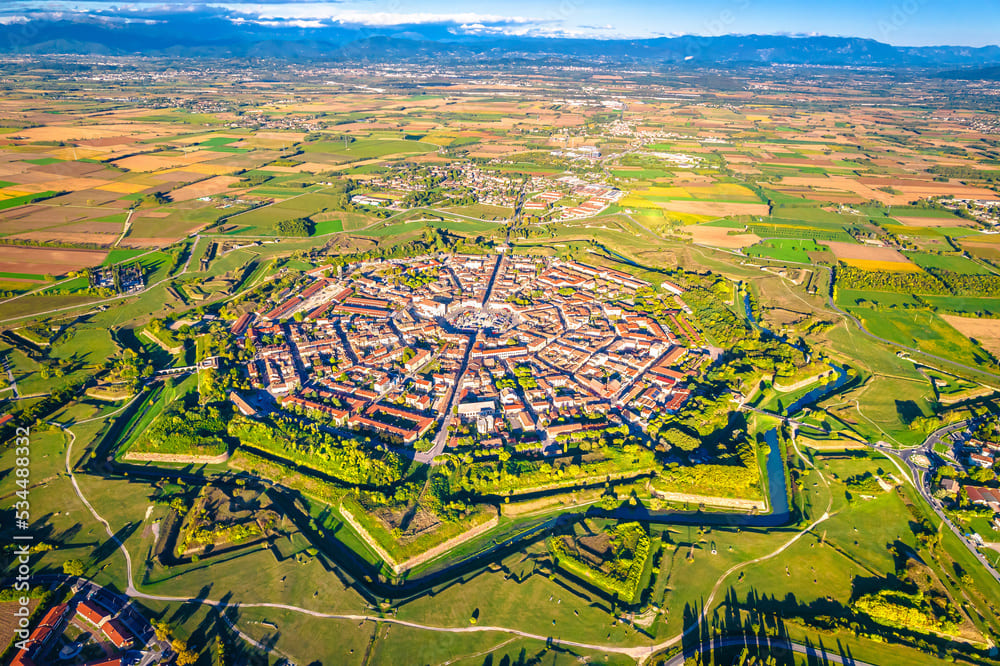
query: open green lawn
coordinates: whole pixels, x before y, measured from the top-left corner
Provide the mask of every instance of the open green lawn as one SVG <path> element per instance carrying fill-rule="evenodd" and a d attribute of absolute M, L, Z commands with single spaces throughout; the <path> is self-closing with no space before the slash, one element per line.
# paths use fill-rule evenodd
<path fill-rule="evenodd" d="M 0 321 L 10 318 L 19 318 L 37 313 L 93 302 L 100 299 L 92 296 L 82 295 L 64 295 L 57 296 L 29 295 L 9 302 L 0 304 Z"/>
<path fill-rule="evenodd" d="M 935 396 L 928 379 L 915 368 L 913 362 L 899 357 L 891 347 L 877 342 L 860 332 L 854 323 L 837 326 L 824 334 L 834 357 L 868 377 L 865 381 L 842 393 L 828 398 L 819 404 L 870 442 L 895 440 L 900 443 L 918 444 L 923 438 L 922 433 L 909 430 L 909 423 L 913 415 L 928 413 Z"/>
<path fill-rule="evenodd" d="M 921 304 L 911 294 L 843 289 L 837 288 L 837 303 L 842 307 L 851 307 L 867 302 L 878 310 L 901 308 L 911 308 L 915 311 L 925 310 L 926 306 Z M 969 313 L 987 312 L 1000 315 L 1000 298 L 993 297 L 981 298 L 966 296 L 940 295 L 928 295 L 920 297 L 926 303 L 942 312 Z"/>
<path fill-rule="evenodd" d="M 468 206 L 448 207 L 444 209 L 464 216 L 473 217 L 488 220 L 502 220 L 510 217 L 513 211 L 509 208 L 477 203 Z"/>
<path fill-rule="evenodd" d="M 339 220 L 330 220 L 316 223 L 311 234 L 313 236 L 321 236 L 340 232 L 344 229 L 342 221 L 338 219 Z"/>
<path fill-rule="evenodd" d="M 466 578 L 463 584 L 449 586 L 401 605 L 397 615 L 401 619 L 443 626 L 468 626 L 474 611 L 479 610 L 478 624 L 505 626 L 573 640 L 605 642 L 643 643 L 644 639 L 622 625 L 612 626 L 612 618 L 603 603 L 592 592 L 587 595 L 590 601 L 575 594 L 559 583 L 540 573 L 533 574 L 536 559 L 548 558 L 544 544 L 529 546 L 526 554 L 516 553 L 503 560 L 503 565 L 516 574 L 515 578 L 510 578 L 502 572 L 485 571 Z"/>
<path fill-rule="evenodd" d="M 633 179 L 649 181 L 659 178 L 666 178 L 670 176 L 671 172 L 662 169 L 652 168 L 626 169 L 616 169 L 612 168 L 612 173 L 616 178 L 627 179 Z"/>
<path fill-rule="evenodd" d="M 124 560 L 109 539 L 102 525 L 96 521 L 77 497 L 69 478 L 65 476 L 64 461 L 67 439 L 61 431 L 35 428 L 31 437 L 31 531 L 36 541 L 58 545 L 57 549 L 35 555 L 32 560 L 32 573 L 61 572 L 62 562 L 76 557 L 91 564 L 90 572 L 100 583 L 111 583 L 124 590 Z M 125 482 L 99 480 L 100 488 L 92 487 L 87 499 L 97 499 L 103 507 L 115 530 L 124 526 L 123 516 L 131 512 L 144 510 L 140 489 Z M 74 448 L 74 453 L 80 452 L 101 427 L 97 422 L 77 427 L 78 444 Z M 0 453 L 0 469 L 13 470 L 14 449 L 6 446 Z M 9 525 L 4 525 L 0 530 L 0 536 L 10 540 Z M 4 478 L 4 492 L 10 492 L 13 477 Z"/>
<path fill-rule="evenodd" d="M 825 246 L 818 245 L 814 239 L 770 239 L 745 249 L 746 254 L 756 257 L 762 257 L 786 261 L 792 261 L 802 263 L 811 263 L 809 252 L 818 252 L 824 250 Z"/>

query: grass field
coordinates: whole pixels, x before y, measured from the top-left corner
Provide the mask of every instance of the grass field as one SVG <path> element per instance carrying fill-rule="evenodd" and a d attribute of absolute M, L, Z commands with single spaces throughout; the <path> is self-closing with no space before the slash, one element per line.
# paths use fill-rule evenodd
<path fill-rule="evenodd" d="M 255 209 L 230 217 L 226 223 L 238 225 L 240 229 L 233 234 L 239 235 L 243 234 L 252 235 L 274 235 L 274 225 L 280 221 L 306 217 L 336 208 L 336 199 L 331 195 L 320 192 L 308 192 L 265 207 Z"/>
<path fill-rule="evenodd" d="M 866 379 L 850 390 L 822 401 L 819 405 L 870 442 L 895 440 L 915 444 L 922 440 L 922 434 L 909 430 L 909 422 L 914 414 L 923 414 L 929 409 L 935 396 L 927 378 L 919 372 L 911 362 L 897 356 L 893 348 L 880 344 L 858 331 L 852 323 L 836 327 L 824 334 L 834 356 L 861 373 Z"/>
<path fill-rule="evenodd" d="M 38 166 L 47 166 L 63 162 L 64 161 L 56 158 L 46 157 L 47 158 L 27 159 L 23 161 Z"/>
<path fill-rule="evenodd" d="M 146 253 L 149 250 L 137 249 L 115 248 L 110 250 L 107 256 L 101 265 L 104 266 L 110 266 L 119 263 L 125 262 L 139 255 Z"/>
<path fill-rule="evenodd" d="M 759 222 L 751 221 L 745 225 L 748 231 L 766 239 L 776 238 L 805 239 L 811 239 L 815 241 L 832 241 L 853 242 L 852 238 L 845 232 L 841 226 L 826 225 L 804 222 L 792 219 L 774 217 L 776 218 L 766 218 Z M 733 226 L 743 228 L 743 224 L 735 223 L 727 226 Z M 724 226 L 720 224 L 716 226 Z"/>
<path fill-rule="evenodd" d="M 936 254 L 917 252 L 919 253 L 905 253 L 909 259 L 922 268 L 935 268 L 965 274 L 990 274 L 990 271 L 983 266 L 963 256 L 955 254 Z"/>
<path fill-rule="evenodd" d="M 28 280 L 45 282 L 50 280 L 49 276 L 40 274 L 9 272 L 0 272 L 0 278 L 5 278 L 19 280 Z"/>
<path fill-rule="evenodd" d="M 671 172 L 662 169 L 645 167 L 641 168 L 626 168 L 620 167 L 611 169 L 612 174 L 617 178 L 626 179 L 632 179 L 650 181 L 660 178 L 667 178 L 671 176 Z"/>
<path fill-rule="evenodd" d="M 865 308 L 852 308 L 851 312 L 862 319 L 867 329 L 875 335 L 890 340 L 939 356 L 988 371 L 996 372 L 997 368 L 980 349 L 939 317 L 930 311 L 873 310 Z"/>
<path fill-rule="evenodd" d="M 952 220 L 959 220 L 963 219 L 948 210 L 910 206 L 894 206 L 891 210 L 892 217 L 902 217 L 925 218 Z"/>
<path fill-rule="evenodd" d="M 96 297 L 83 295 L 55 295 L 51 296 L 35 295 L 30 295 L 15 300 L 0 304 L 0 320 L 11 318 L 16 318 L 57 309 L 84 304 L 98 300 Z"/>
<path fill-rule="evenodd" d="M 340 232 L 345 229 L 341 220 L 329 220 L 327 221 L 319 222 L 315 223 L 311 236 L 321 236 Z"/>
<path fill-rule="evenodd" d="M 768 239 L 759 244 L 745 249 L 745 253 L 751 256 L 803 263 L 811 263 L 811 258 L 808 253 L 824 251 L 825 247 L 818 244 L 812 239 Z"/>

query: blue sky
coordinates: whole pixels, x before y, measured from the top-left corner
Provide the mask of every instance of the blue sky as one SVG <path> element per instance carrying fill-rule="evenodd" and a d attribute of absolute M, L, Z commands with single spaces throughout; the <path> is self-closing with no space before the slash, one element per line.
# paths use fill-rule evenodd
<path fill-rule="evenodd" d="M 610 38 L 669 36 L 683 34 L 713 35 L 732 34 L 813 34 L 866 37 L 898 45 L 958 45 L 981 46 L 1000 42 L 1000 3 L 995 0 L 728 0 L 492 0 L 466 0 L 460 3 L 446 0 L 346 0 L 335 2 L 299 0 L 272 0 L 257 2 L 213 0 L 5 0 L 0 8 L 0 22 L 11 22 L 41 15 L 86 15 L 120 19 L 125 15 L 137 18 L 166 11 L 218 13 L 232 20 L 319 27 L 333 23 L 376 26 L 442 25 L 456 34 L 503 34 L 570 37 L 586 36 Z"/>

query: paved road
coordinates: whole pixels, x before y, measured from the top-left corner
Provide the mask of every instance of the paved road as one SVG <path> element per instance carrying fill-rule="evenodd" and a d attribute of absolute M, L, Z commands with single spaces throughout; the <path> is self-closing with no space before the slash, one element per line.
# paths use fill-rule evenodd
<path fill-rule="evenodd" d="M 474 335 L 470 339 L 465 352 L 462 363 L 456 377 L 455 385 L 452 389 L 451 396 L 445 411 L 445 415 L 439 431 L 435 438 L 433 447 L 427 451 L 414 453 L 414 461 L 429 464 L 439 455 L 443 453 L 447 440 L 449 427 L 454 417 L 453 413 L 456 401 L 461 391 L 462 378 L 467 370 L 473 347 L 479 335 Z M 503 255 L 497 255 L 496 262 L 483 300 L 484 308 L 488 307 L 493 288 L 503 260 Z"/>
<path fill-rule="evenodd" d="M 832 287 L 833 283 L 832 276 L 832 268 L 825 266 L 809 263 L 789 261 L 782 261 L 781 264 L 798 265 L 811 268 L 815 270 L 826 269 L 831 275 L 831 287 L 826 296 L 831 309 L 837 313 L 853 322 L 864 335 L 895 348 L 911 353 L 916 354 L 976 373 L 984 375 L 1000 382 L 1000 376 L 978 367 L 974 367 L 915 348 L 881 337 L 870 332 L 857 317 L 837 306 L 834 300 Z M 743 253 L 702 244 L 694 243 L 693 245 L 714 251 L 721 252 L 749 259 L 751 258 Z"/>
<path fill-rule="evenodd" d="M 212 599 L 181 596 L 151 595 L 136 589 L 130 553 L 108 523 L 85 497 L 73 471 L 72 454 L 76 436 L 68 425 L 50 422 L 64 430 L 69 437 L 65 458 L 65 468 L 77 496 L 94 518 L 103 525 L 107 534 L 117 545 L 125 559 L 127 583 L 125 593 L 129 598 L 181 603 L 195 603 L 220 608 L 268 608 L 305 614 L 317 618 L 380 622 L 440 633 L 467 633 L 498 632 L 535 640 L 558 646 L 573 647 L 599 652 L 626 655 L 642 665 L 656 654 L 679 643 L 684 636 L 699 628 L 700 623 L 694 624 L 682 633 L 652 645 L 627 647 L 618 645 L 606 645 L 564 640 L 556 636 L 538 634 L 508 627 L 492 626 L 473 626 L 447 627 L 430 625 L 393 618 L 360 614 L 329 613 L 287 604 L 267 602 L 226 602 Z M 713 600 L 727 578 L 741 568 L 775 557 L 786 550 L 808 532 L 833 515 L 825 513 L 809 526 L 793 535 L 788 541 L 768 554 L 733 566 L 719 577 L 705 603 L 701 618 L 704 622 Z M 226 618 L 226 621 L 241 638 L 256 647 L 287 657 L 276 650 L 263 645 L 241 631 Z M 127 408 L 130 401 L 111 414 L 81 421 L 77 424 L 111 416 Z M 803 457 L 804 462 L 811 466 L 810 462 Z"/>
<path fill-rule="evenodd" d="M 966 538 L 964 534 L 950 519 L 943 511 L 941 502 L 932 496 L 929 487 L 927 471 L 913 463 L 912 457 L 919 454 L 929 457 L 933 452 L 933 447 L 944 437 L 956 431 L 969 427 L 971 420 L 965 420 L 941 428 L 929 435 L 921 445 L 904 450 L 902 458 L 909 468 L 914 480 L 917 490 L 938 516 L 950 529 L 995 579 L 1000 583 L 1000 573 L 980 551 L 978 545 Z"/>
<path fill-rule="evenodd" d="M 875 666 L 849 657 L 844 657 L 838 653 L 832 653 L 821 647 L 801 644 L 782 639 L 772 639 L 765 646 L 758 642 L 758 637 L 753 635 L 720 638 L 704 642 L 698 645 L 696 649 L 684 651 L 665 662 L 665 666 L 683 666 L 687 658 L 717 649 L 746 646 L 759 646 L 763 648 L 765 655 L 781 655 L 789 651 L 817 659 L 820 663 L 827 664 L 831 663 L 849 666 Z"/>
<path fill-rule="evenodd" d="M 93 598 L 119 618 L 134 634 L 138 640 L 136 646 L 144 655 L 138 666 L 144 666 L 161 663 L 165 655 L 170 656 L 170 643 L 156 639 L 150 620 L 131 605 L 129 597 L 120 595 L 86 578 L 61 574 L 40 574 L 31 576 L 33 584 L 48 582 L 56 584 L 69 583 L 76 591 L 73 598 L 78 602 L 88 598 Z"/>

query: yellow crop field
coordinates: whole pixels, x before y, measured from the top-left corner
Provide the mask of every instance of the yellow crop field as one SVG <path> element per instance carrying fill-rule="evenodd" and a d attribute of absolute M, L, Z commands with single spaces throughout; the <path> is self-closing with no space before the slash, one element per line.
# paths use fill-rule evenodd
<path fill-rule="evenodd" d="M 673 221 L 679 222 L 684 225 L 688 225 L 699 224 L 713 220 L 715 218 L 711 216 L 688 213 L 669 211 L 663 211 L 666 217 Z"/>
<path fill-rule="evenodd" d="M 842 259 L 846 264 L 866 270 L 875 271 L 915 272 L 920 272 L 922 269 L 915 264 L 907 262 L 855 259 Z"/>
<path fill-rule="evenodd" d="M 629 208 L 646 208 L 644 209 L 658 208 L 657 204 L 634 194 L 625 197 L 619 202 L 622 207 Z"/>
<path fill-rule="evenodd" d="M 747 197 L 756 198 L 756 195 L 750 190 L 744 186 L 732 183 L 716 183 L 709 188 L 713 194 L 723 197 Z"/>
<path fill-rule="evenodd" d="M 688 190 L 678 187 L 663 187 L 655 186 L 642 191 L 637 192 L 638 196 L 666 197 L 675 198 L 691 199 L 692 195 Z"/>
<path fill-rule="evenodd" d="M 458 136 L 437 132 L 433 132 L 423 137 L 420 141 L 440 146 L 446 146 L 451 144 Z"/>
<path fill-rule="evenodd" d="M 215 176 L 228 175 L 240 169 L 238 167 L 212 164 L 192 164 L 176 170 L 181 170 L 198 174 Z"/>
<path fill-rule="evenodd" d="M 112 182 L 95 188 L 97 189 L 110 192 L 122 194 L 134 194 L 147 188 L 147 186 L 133 183 L 121 182 Z"/>

